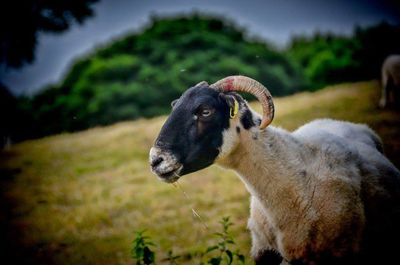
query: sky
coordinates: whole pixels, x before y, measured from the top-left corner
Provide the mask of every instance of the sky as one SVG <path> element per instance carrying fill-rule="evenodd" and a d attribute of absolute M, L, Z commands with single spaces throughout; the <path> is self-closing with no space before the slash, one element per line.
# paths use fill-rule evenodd
<path fill-rule="evenodd" d="M 50 84 L 60 82 L 71 66 L 75 59 L 92 51 L 96 46 L 103 45 L 130 32 L 140 31 L 148 22 L 151 14 L 164 15 L 172 15 L 182 13 L 188 13 L 194 10 L 206 13 L 223 16 L 235 21 L 239 25 L 245 27 L 250 35 L 257 36 L 267 40 L 279 47 L 284 47 L 288 42 L 293 34 L 311 34 L 317 30 L 323 32 L 328 31 L 341 34 L 351 34 L 355 25 L 364 26 L 372 25 L 382 21 L 393 23 L 400 23 L 399 13 L 390 4 L 391 0 L 263 0 L 247 0 L 243 1 L 227 0 L 102 0 L 94 6 L 95 16 L 86 20 L 83 25 L 75 25 L 68 31 L 60 34 L 46 33 L 39 33 L 35 62 L 20 69 L 10 69 L 0 68 L 0 81 L 6 85 L 14 95 L 31 95 Z"/>

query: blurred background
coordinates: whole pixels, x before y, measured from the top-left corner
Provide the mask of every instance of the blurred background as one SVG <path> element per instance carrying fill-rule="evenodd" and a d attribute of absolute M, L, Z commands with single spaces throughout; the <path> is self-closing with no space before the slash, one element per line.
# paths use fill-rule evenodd
<path fill-rule="evenodd" d="M 158 0 L 140 1 L 130 0 L 25 0 L 0 3 L 0 103 L 1 247 L 5 260 L 12 258 L 15 264 L 133 264 L 129 251 L 136 230 L 146 229 L 160 248 L 158 256 L 161 265 L 168 249 L 180 253 L 183 263 L 195 264 L 199 258 L 197 253 L 213 240 L 212 234 L 222 216 L 230 215 L 234 224 L 233 233 L 242 252 L 248 253 L 250 241 L 246 226 L 248 211 L 248 195 L 244 188 L 231 172 L 212 167 L 184 178 L 181 182 L 189 197 L 185 197 L 180 190 L 160 182 L 150 174 L 147 162 L 147 153 L 170 108 L 170 103 L 189 87 L 203 80 L 214 82 L 226 76 L 239 74 L 251 77 L 266 85 L 276 99 L 277 115 L 273 125 L 291 130 L 315 118 L 328 117 L 366 123 L 378 132 L 384 141 L 387 155 L 396 165 L 400 165 L 400 121 L 398 110 L 378 108 L 381 91 L 381 69 L 384 59 L 391 54 L 400 54 L 400 4 L 393 0 L 335 0 L 234 1 Z M 206 230 L 192 214 L 191 207 L 196 208 L 211 228 Z"/>

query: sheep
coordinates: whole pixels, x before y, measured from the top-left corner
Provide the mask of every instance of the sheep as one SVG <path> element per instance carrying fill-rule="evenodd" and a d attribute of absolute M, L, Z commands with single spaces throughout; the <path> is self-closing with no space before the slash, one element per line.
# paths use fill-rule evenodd
<path fill-rule="evenodd" d="M 150 169 L 162 180 L 168 183 L 175 182 L 182 176 L 215 164 L 234 170 L 245 185 L 251 196 L 249 226 L 252 242 L 251 254 L 256 264 L 392 264 L 397 261 L 394 240 L 398 240 L 400 215 L 400 172 L 384 155 L 380 138 L 366 125 L 328 119 L 319 119 L 304 125 L 293 132 L 270 126 L 274 116 L 274 107 L 272 97 L 266 88 L 255 80 L 242 76 L 230 76 L 210 85 L 204 81 L 189 89 L 176 101 L 172 103 L 172 112 L 163 126 L 149 154 Z M 252 110 L 244 99 L 234 91 L 244 91 L 255 95 L 263 107 L 263 116 Z"/>
<path fill-rule="evenodd" d="M 400 55 L 389 55 L 385 60 L 382 66 L 381 76 L 382 80 L 381 79 L 382 89 L 382 95 L 378 105 L 382 108 L 391 107 L 400 107 Z"/>

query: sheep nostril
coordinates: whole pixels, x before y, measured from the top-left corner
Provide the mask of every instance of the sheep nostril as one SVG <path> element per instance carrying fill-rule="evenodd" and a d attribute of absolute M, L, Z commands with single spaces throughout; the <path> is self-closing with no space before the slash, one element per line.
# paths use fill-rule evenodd
<path fill-rule="evenodd" d="M 164 160 L 163 157 L 159 157 L 157 158 L 152 161 L 151 160 L 151 165 L 152 167 L 156 167 L 158 165 Z"/>

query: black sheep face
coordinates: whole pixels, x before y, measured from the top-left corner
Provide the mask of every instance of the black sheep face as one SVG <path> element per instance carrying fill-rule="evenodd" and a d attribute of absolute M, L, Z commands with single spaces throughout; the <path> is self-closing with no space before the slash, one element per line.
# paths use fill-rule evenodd
<path fill-rule="evenodd" d="M 163 126 L 157 139 L 153 147 L 150 151 L 150 163 L 153 172 L 164 181 L 169 182 L 174 182 L 181 176 L 204 168 L 212 164 L 219 155 L 223 142 L 223 132 L 229 128 L 230 122 L 230 110 L 234 103 L 236 97 L 241 98 L 237 93 L 222 93 L 210 88 L 205 82 L 189 89 L 177 100 L 172 103 L 172 112 Z"/>

